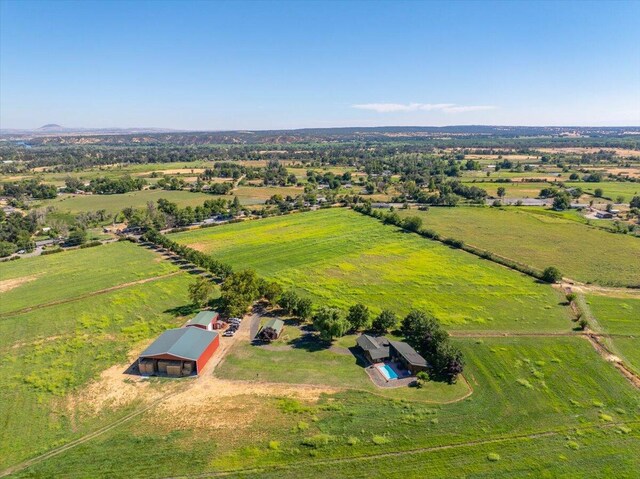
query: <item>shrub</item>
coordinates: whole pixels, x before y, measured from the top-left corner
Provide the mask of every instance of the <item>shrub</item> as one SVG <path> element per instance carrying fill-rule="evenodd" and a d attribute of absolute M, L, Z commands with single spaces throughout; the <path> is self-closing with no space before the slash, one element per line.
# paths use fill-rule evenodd
<path fill-rule="evenodd" d="M 278 441 L 273 440 L 269 442 L 268 447 L 269 449 L 274 450 L 279 450 L 280 446 L 280 442 Z"/>
<path fill-rule="evenodd" d="M 462 248 L 464 245 L 463 241 L 457 239 L 451 238 L 446 238 L 443 242 L 443 243 L 453 247 L 456 248 Z"/>
<path fill-rule="evenodd" d="M 550 266 L 543 271 L 541 279 L 546 282 L 551 283 L 558 283 L 562 278 L 562 274 L 556 267 Z"/>
<path fill-rule="evenodd" d="M 488 460 L 491 462 L 496 462 L 500 460 L 501 458 L 499 454 L 495 453 L 489 453 L 487 456 L 487 460 Z"/>
<path fill-rule="evenodd" d="M 379 435 L 374 435 L 372 438 L 372 442 L 376 445 L 382 445 L 386 444 L 390 442 L 390 440 L 388 437 Z"/>
<path fill-rule="evenodd" d="M 327 445 L 335 440 L 335 437 L 331 435 L 322 433 L 316 435 L 305 438 L 301 443 L 302 445 L 313 448 L 319 448 Z"/>

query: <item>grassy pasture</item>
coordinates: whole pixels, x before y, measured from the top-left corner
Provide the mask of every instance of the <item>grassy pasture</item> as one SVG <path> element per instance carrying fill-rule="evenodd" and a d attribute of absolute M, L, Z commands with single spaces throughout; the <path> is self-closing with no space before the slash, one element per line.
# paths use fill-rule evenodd
<path fill-rule="evenodd" d="M 624 335 L 630 335 L 626 337 L 615 337 L 608 340 L 615 354 L 621 356 L 630 367 L 640 374 L 640 299 L 632 298 L 609 297 L 598 295 L 589 295 L 586 299 L 589 307 L 598 324 L 606 333 Z"/>
<path fill-rule="evenodd" d="M 0 376 L 0 420 L 4 426 L 0 430 L 0 469 L 88 432 L 125 414 L 138 404 L 136 400 L 128 407 L 108 408 L 98 414 L 85 412 L 91 407 L 90 399 L 84 396 L 82 401 L 72 399 L 91 380 L 97 378 L 100 372 L 115 364 L 126 364 L 132 348 L 138 348 L 165 329 L 178 326 L 185 321 L 169 310 L 188 304 L 187 286 L 192 280 L 188 274 L 184 273 L 155 281 L 131 286 L 115 291 L 50 307 L 36 309 L 27 313 L 0 319 L 0 363 L 3 372 Z M 56 295 L 40 296 L 42 301 L 54 299 Z M 99 248 L 92 248 L 92 254 L 97 254 Z"/>
<path fill-rule="evenodd" d="M 500 187 L 504 187 L 506 191 L 505 198 L 536 198 L 542 189 L 552 186 L 548 183 L 544 182 L 513 182 L 509 183 L 487 182 L 478 181 L 476 182 L 466 182 L 466 186 L 475 186 L 484 189 L 491 196 L 497 197 L 497 189 Z"/>
<path fill-rule="evenodd" d="M 345 309 L 357 302 L 364 302 L 376 312 L 385 307 L 393 308 L 400 314 L 406 314 L 412 307 L 430 310 L 452 329 L 488 330 L 557 331 L 569 329 L 566 308 L 559 305 L 561 297 L 547 285 L 539 284 L 530 278 L 476 257 L 402 231 L 346 209 L 331 209 L 197 230 L 171 235 L 172 239 L 213 255 L 237 268 L 254 268 L 260 275 L 280 282 L 283 286 L 296 288 L 319 304 L 331 304 Z"/>
<path fill-rule="evenodd" d="M 640 196 L 640 183 L 626 182 L 601 182 L 597 183 L 577 182 L 567 182 L 566 187 L 580 187 L 584 191 L 593 194 L 597 188 L 603 189 L 603 196 L 615 201 L 618 196 L 622 196 L 627 203 L 635 196 Z"/>
<path fill-rule="evenodd" d="M 322 396 L 318 403 L 283 398 L 239 396 L 229 401 L 221 400 L 213 412 L 210 407 L 200 408 L 210 421 L 175 426 L 173 417 L 158 409 L 77 448 L 30 468 L 18 477 L 52 474 L 121 477 L 160 477 L 259 468 L 241 475 L 252 477 L 316 477 L 325 471 L 328 477 L 371 477 L 383 470 L 385 477 L 423 477 L 426 468 L 437 477 L 451 477 L 451 464 L 456 463 L 456 471 L 467 477 L 557 476 L 584 472 L 592 477 L 606 477 L 615 470 L 619 477 L 630 476 L 637 467 L 639 404 L 637 392 L 581 338 L 498 338 L 481 341 L 459 340 L 468 361 L 467 372 L 476 392 L 469 398 L 453 404 L 437 405 L 387 398 L 350 391 Z M 245 364 L 246 368 L 259 367 L 260 374 L 275 369 L 266 362 Z M 233 415 L 237 419 L 218 426 L 217 414 Z M 405 454 L 413 449 L 453 446 L 453 448 Z M 395 452 L 401 455 L 369 459 L 365 456 Z M 499 460 L 488 460 L 489 453 L 499 454 Z"/>
<path fill-rule="evenodd" d="M 0 280 L 8 289 L 2 293 L 0 304 L 0 317 L 6 313 L 56 301 L 64 300 L 95 291 L 131 282 L 179 271 L 177 267 L 166 261 L 162 261 L 158 255 L 128 242 L 116 242 L 97 247 L 64 252 L 56 254 L 22 259 L 18 261 L 0 263 Z"/>
<path fill-rule="evenodd" d="M 95 211 L 103 209 L 110 213 L 115 214 L 128 207 L 139 208 L 145 208 L 148 202 L 155 203 L 158 199 L 163 198 L 177 204 L 182 207 L 190 206 L 194 207 L 202 204 L 205 200 L 218 198 L 233 199 L 229 194 L 224 196 L 178 190 L 173 191 L 157 189 L 155 190 L 141 190 L 123 194 L 103 195 L 85 195 L 63 194 L 54 199 L 39 201 L 36 205 L 44 207 L 53 206 L 61 212 L 75 214 L 88 211 Z"/>
<path fill-rule="evenodd" d="M 422 218 L 424 227 L 434 230 L 444 237 L 453 237 L 467 243 L 539 269 L 552 265 L 558 267 L 565 276 L 581 281 L 609 285 L 640 285 L 640 262 L 629 261 L 632 257 L 640 257 L 640 241 L 630 236 L 613 234 L 581 224 L 570 217 L 532 207 L 499 209 L 494 208 L 459 207 L 455 208 L 432 208 L 427 212 L 412 210 L 398 210 L 400 215 L 416 215 Z"/>
<path fill-rule="evenodd" d="M 280 195 L 284 197 L 289 195 L 293 197 L 303 193 L 304 189 L 300 187 L 262 187 L 240 186 L 234 193 L 243 205 L 260 205 L 262 204 L 273 195 Z"/>

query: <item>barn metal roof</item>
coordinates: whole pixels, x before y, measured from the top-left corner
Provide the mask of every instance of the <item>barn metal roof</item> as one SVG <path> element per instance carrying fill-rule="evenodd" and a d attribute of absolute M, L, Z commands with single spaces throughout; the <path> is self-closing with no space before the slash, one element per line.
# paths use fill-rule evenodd
<path fill-rule="evenodd" d="M 278 335 L 284 326 L 284 321 L 283 321 L 279 319 L 271 319 L 264 324 L 263 329 L 271 328 L 271 329 L 275 330 Z"/>
<path fill-rule="evenodd" d="M 196 316 L 188 321 L 186 325 L 198 325 L 207 326 L 214 320 L 220 315 L 215 311 L 200 311 Z"/>
<path fill-rule="evenodd" d="M 169 355 L 188 360 L 196 361 L 219 333 L 198 328 L 179 328 L 165 331 L 146 349 L 140 355 L 141 358 L 163 355 Z"/>

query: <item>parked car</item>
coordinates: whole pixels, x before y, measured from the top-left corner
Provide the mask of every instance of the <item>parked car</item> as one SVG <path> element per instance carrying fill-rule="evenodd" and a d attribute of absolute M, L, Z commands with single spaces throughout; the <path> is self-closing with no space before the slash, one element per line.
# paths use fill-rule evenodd
<path fill-rule="evenodd" d="M 228 337 L 230 337 L 234 335 L 235 334 L 235 330 L 229 329 L 223 333 L 223 336 Z"/>

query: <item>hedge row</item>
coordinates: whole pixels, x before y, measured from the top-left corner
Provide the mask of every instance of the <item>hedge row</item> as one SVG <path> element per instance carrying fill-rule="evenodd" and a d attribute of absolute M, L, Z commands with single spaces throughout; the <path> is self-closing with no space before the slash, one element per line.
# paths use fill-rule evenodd
<path fill-rule="evenodd" d="M 155 230 L 149 230 L 142 235 L 141 239 L 155 244 L 167 249 L 180 256 L 186 260 L 208 271 L 221 280 L 223 280 L 233 272 L 232 267 L 213 258 L 211 256 L 171 240 L 171 239 Z"/>

